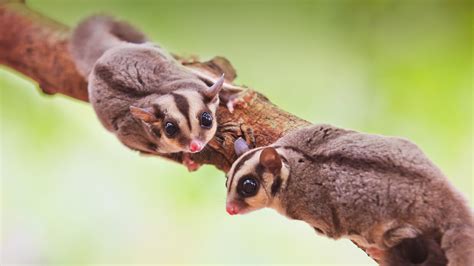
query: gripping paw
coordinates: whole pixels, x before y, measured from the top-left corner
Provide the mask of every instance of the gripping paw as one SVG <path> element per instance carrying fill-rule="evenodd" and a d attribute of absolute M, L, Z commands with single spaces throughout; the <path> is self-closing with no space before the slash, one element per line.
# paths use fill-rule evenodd
<path fill-rule="evenodd" d="M 230 140 L 233 144 L 238 137 L 242 137 L 246 141 L 250 148 L 254 148 L 256 146 L 256 142 L 254 134 L 252 128 L 238 122 L 227 122 L 219 125 L 216 135 L 216 137 L 222 140 L 221 142 L 223 143 Z"/>
<path fill-rule="evenodd" d="M 366 249 L 366 253 L 372 258 L 377 261 L 381 260 L 384 254 L 384 251 L 381 249 L 373 247 L 371 247 Z"/>
<path fill-rule="evenodd" d="M 228 93 L 224 92 L 220 94 L 220 98 L 223 103 L 225 103 L 226 106 L 230 113 L 233 113 L 236 107 L 243 108 L 247 107 L 248 104 L 254 96 L 255 94 L 254 92 L 247 90 L 243 91 L 241 91 L 235 92 L 235 91 Z"/>
<path fill-rule="evenodd" d="M 246 105 L 246 101 L 242 98 L 237 97 L 232 99 L 231 99 L 226 103 L 226 107 L 227 107 L 230 113 L 233 113 L 235 109 L 235 107 L 245 107 Z"/>
<path fill-rule="evenodd" d="M 189 153 L 183 153 L 182 162 L 187 168 L 189 172 L 192 172 L 197 170 L 200 168 L 201 164 L 197 163 L 191 159 L 191 157 Z"/>

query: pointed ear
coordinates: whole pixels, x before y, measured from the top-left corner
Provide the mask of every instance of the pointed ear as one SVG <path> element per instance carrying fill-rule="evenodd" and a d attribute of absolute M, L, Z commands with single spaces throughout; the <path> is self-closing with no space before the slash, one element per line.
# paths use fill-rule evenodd
<path fill-rule="evenodd" d="M 260 155 L 260 164 L 261 164 L 269 171 L 273 174 L 275 175 L 279 174 L 280 171 L 282 166 L 282 162 L 280 157 L 276 150 L 272 147 L 268 147 L 263 149 Z"/>
<path fill-rule="evenodd" d="M 131 113 L 133 116 L 134 117 L 143 121 L 149 123 L 156 121 L 158 120 L 154 114 L 154 110 L 152 107 L 144 108 L 143 108 L 132 106 L 129 107 Z"/>
<path fill-rule="evenodd" d="M 234 143 L 234 150 L 237 156 L 240 157 L 240 155 L 241 155 L 246 152 L 250 149 L 248 145 L 245 140 L 241 137 L 239 137 Z"/>
<path fill-rule="evenodd" d="M 212 101 L 213 100 L 217 98 L 216 96 L 218 95 L 223 86 L 224 82 L 224 74 L 222 74 L 220 78 L 211 86 L 205 91 L 205 93 L 206 97 Z"/>

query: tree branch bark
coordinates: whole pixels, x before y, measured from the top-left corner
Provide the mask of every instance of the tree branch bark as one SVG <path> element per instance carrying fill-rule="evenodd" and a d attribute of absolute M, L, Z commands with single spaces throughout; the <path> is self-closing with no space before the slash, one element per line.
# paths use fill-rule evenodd
<path fill-rule="evenodd" d="M 0 4 L 0 23 L 1 27 L 0 42 L 0 63 L 11 67 L 38 82 L 39 86 L 45 93 L 50 94 L 60 93 L 83 101 L 87 101 L 87 82 L 77 71 L 71 56 L 68 51 L 68 42 L 69 32 L 68 28 L 64 25 L 47 18 L 33 11 L 20 2 L 10 2 L 8 3 Z"/>
<path fill-rule="evenodd" d="M 42 91 L 47 94 L 63 94 L 82 101 L 88 102 L 87 87 L 87 81 L 78 73 L 68 48 L 70 29 L 66 26 L 50 19 L 30 9 L 21 1 L 9 1 L 0 3 L 0 63 L 8 66 L 22 73 L 37 82 Z M 241 90 L 240 97 L 246 103 L 237 107 L 232 114 L 225 106 L 220 106 L 217 113 L 219 126 L 216 136 L 202 152 L 193 155 L 192 159 L 201 164 L 210 164 L 227 173 L 236 156 L 233 147 L 234 140 L 239 137 L 248 135 L 252 132 L 255 137 L 255 146 L 262 146 L 271 144 L 291 130 L 311 124 L 310 123 L 287 112 L 282 110 L 270 102 L 266 97 L 251 89 L 235 85 L 234 89 Z M 189 60 L 175 56 L 183 65 L 194 71 L 208 76 L 219 77 L 222 72 L 226 73 L 227 81 L 232 82 L 236 75 L 230 63 L 224 58 L 218 57 L 206 62 L 201 62 L 196 59 Z M 177 154 L 163 157 L 177 161 L 181 161 L 181 154 Z"/>

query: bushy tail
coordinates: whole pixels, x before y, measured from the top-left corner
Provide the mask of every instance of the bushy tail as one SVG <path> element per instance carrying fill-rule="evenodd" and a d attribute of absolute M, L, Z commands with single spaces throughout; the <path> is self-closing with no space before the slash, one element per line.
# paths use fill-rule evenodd
<path fill-rule="evenodd" d="M 392 266 L 443 266 L 447 265 L 447 259 L 443 250 L 440 244 L 440 239 L 439 235 L 431 234 L 424 234 L 426 235 L 421 235 L 415 238 L 408 238 L 403 240 L 397 245 L 388 250 L 381 264 L 381 265 Z"/>
<path fill-rule="evenodd" d="M 474 226 L 460 226 L 458 227 L 453 227 L 445 232 L 442 238 L 441 246 L 445 253 L 448 260 L 448 266 L 461 266 L 474 265 Z"/>
<path fill-rule="evenodd" d="M 108 16 L 91 16 L 82 21 L 74 30 L 71 37 L 70 45 L 70 49 L 77 68 L 84 77 L 88 76 L 94 64 L 105 51 L 123 42 L 138 43 L 143 43 L 147 41 L 146 36 L 141 32 L 126 22 L 116 20 Z"/>

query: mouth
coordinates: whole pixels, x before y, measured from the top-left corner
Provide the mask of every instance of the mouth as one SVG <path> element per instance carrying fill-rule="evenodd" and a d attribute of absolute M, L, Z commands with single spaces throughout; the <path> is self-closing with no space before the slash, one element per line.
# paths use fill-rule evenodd
<path fill-rule="evenodd" d="M 229 215 L 235 215 L 239 214 L 239 210 L 238 210 L 237 206 L 228 204 L 226 206 L 226 210 Z"/>
<path fill-rule="evenodd" d="M 244 214 L 248 212 L 248 209 L 237 202 L 232 202 L 232 201 L 226 203 L 226 210 L 229 215 L 231 215 Z"/>

